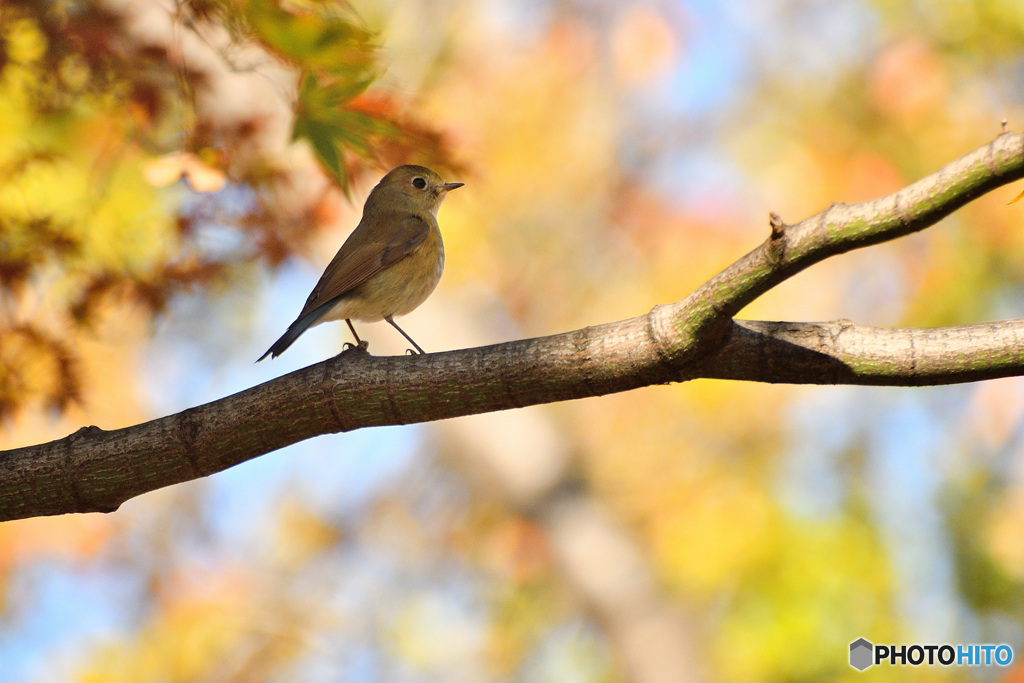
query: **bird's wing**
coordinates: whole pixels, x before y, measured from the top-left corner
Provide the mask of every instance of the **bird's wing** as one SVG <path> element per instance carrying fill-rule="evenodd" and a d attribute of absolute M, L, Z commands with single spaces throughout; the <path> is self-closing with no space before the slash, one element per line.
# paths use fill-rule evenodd
<path fill-rule="evenodd" d="M 426 219 L 414 214 L 409 214 L 404 218 L 392 224 L 389 234 L 381 240 L 365 242 L 356 238 L 362 225 L 356 229 L 332 260 L 311 293 L 298 317 L 300 319 L 312 311 L 363 284 L 372 277 L 409 255 L 424 242 L 432 227 Z"/>

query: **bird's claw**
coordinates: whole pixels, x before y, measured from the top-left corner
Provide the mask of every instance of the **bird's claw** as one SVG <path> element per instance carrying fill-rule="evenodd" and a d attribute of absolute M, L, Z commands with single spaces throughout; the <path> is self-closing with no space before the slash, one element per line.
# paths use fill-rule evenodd
<path fill-rule="evenodd" d="M 348 353 L 359 351 L 368 354 L 368 342 L 365 340 L 360 340 L 357 345 L 346 341 L 343 345 L 342 351 L 338 354 L 339 356 Z"/>

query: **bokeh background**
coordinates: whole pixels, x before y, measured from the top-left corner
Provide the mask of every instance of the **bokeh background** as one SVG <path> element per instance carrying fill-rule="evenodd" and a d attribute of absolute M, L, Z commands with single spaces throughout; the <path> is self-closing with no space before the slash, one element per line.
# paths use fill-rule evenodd
<path fill-rule="evenodd" d="M 221 397 L 333 355 L 347 337 L 343 324 L 314 328 L 277 361 L 252 364 L 293 319 L 324 266 L 356 222 L 365 195 L 388 167 L 422 162 L 465 184 L 439 212 L 449 259 L 439 290 L 402 324 L 428 351 L 555 333 L 636 315 L 681 297 L 765 238 L 769 210 L 793 223 L 838 201 L 855 202 L 894 191 L 1024 121 L 1024 4 L 1017 0 L 787 0 L 739 1 L 469 0 L 320 2 L 119 0 L 2 0 L 0 10 L 0 444 L 4 449 L 62 437 L 84 424 L 118 428 Z M 452 421 L 315 438 L 208 478 L 134 498 L 116 513 L 27 520 L 0 524 L 0 681 L 859 681 L 847 662 L 848 643 L 862 636 L 876 643 L 1005 643 L 1024 648 L 1024 381 L 922 389 L 772 386 L 706 381 Z M 826 261 L 777 288 L 744 311 L 743 317 L 910 326 L 961 324 L 1024 315 L 1024 209 L 1008 203 L 1021 188 L 1003 188 L 921 234 Z M 874 669 L 874 680 L 1024 680 L 1024 666 Z M 374 353 L 402 353 L 399 335 L 382 323 L 360 328 Z"/>

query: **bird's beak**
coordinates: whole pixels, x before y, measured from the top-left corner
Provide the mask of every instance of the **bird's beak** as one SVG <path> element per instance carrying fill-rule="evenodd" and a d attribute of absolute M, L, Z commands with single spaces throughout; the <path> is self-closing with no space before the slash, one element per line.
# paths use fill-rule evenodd
<path fill-rule="evenodd" d="M 450 183 L 445 183 L 443 187 L 446 192 L 462 187 L 465 184 L 461 182 L 448 182 Z"/>

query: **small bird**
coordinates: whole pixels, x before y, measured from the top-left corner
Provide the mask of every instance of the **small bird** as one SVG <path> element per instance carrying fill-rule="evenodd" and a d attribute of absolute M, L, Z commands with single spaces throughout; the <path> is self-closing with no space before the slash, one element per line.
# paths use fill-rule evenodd
<path fill-rule="evenodd" d="M 423 349 L 393 321 L 393 316 L 408 314 L 424 302 L 438 284 L 444 265 L 444 250 L 436 214 L 447 192 L 465 185 L 460 182 L 444 182 L 439 175 L 427 168 L 415 165 L 402 165 L 386 174 L 368 196 L 360 222 L 336 254 L 312 291 L 297 318 L 286 331 L 257 361 L 281 355 L 308 327 L 332 320 L 345 320 L 359 346 L 364 346 L 352 323 L 352 319 L 369 322 L 384 320 L 394 327 L 423 355 Z"/>

